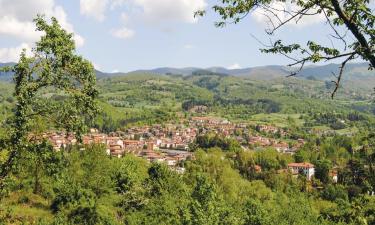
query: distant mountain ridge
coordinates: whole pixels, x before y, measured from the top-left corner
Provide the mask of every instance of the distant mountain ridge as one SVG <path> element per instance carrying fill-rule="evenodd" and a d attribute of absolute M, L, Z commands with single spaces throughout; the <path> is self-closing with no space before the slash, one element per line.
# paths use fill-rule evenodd
<path fill-rule="evenodd" d="M 252 67 L 239 69 L 229 69 L 222 67 L 215 67 L 203 68 L 193 67 L 179 68 L 165 67 L 146 70 L 137 70 L 128 73 L 147 73 L 165 75 L 178 75 L 187 76 L 192 74 L 197 71 L 207 71 L 211 73 L 225 74 L 233 76 L 253 79 L 258 80 L 268 80 L 287 76 L 297 69 L 285 66 L 277 65 L 269 65 L 267 66 Z M 306 79 L 327 80 L 333 80 L 333 74 L 339 74 L 340 64 L 328 64 L 326 65 L 317 65 L 307 66 L 295 76 L 297 77 Z M 375 77 L 375 71 L 368 70 L 368 63 L 353 63 L 347 65 L 345 69 L 345 79 L 356 79 L 360 77 Z M 109 76 L 113 76 L 113 74 L 108 74 Z"/>
<path fill-rule="evenodd" d="M 271 66 L 253 67 L 246 68 L 240 69 L 229 69 L 222 67 L 214 67 L 204 68 L 192 67 L 180 68 L 164 67 L 147 70 L 136 70 L 129 73 L 148 73 L 166 75 L 172 75 L 170 74 L 187 76 L 192 74 L 197 71 L 207 71 L 212 73 L 225 74 L 235 76 L 251 76 L 256 74 L 254 73 L 263 73 L 267 71 L 271 71 L 280 75 L 287 74 L 287 67 L 284 66 L 270 65 Z"/>
<path fill-rule="evenodd" d="M 13 73 L 11 72 L 1 72 L 0 70 L 0 81 L 11 81 L 13 77 Z M 0 63 L 0 68 L 9 66 L 13 66 L 17 63 L 12 62 L 8 62 L 6 63 Z"/>
<path fill-rule="evenodd" d="M 130 74 L 145 73 L 165 75 L 176 75 L 187 76 L 197 74 L 207 73 L 209 75 L 213 74 L 228 75 L 247 78 L 257 80 L 268 80 L 285 77 L 290 74 L 295 68 L 277 65 L 269 65 L 267 66 L 252 67 L 239 69 L 229 69 L 222 67 L 211 67 L 207 68 L 191 67 L 181 68 L 163 67 L 147 70 L 137 70 L 125 73 L 121 72 L 113 73 L 108 73 L 96 70 L 96 72 L 98 79 L 110 77 L 123 76 Z M 328 64 L 326 65 L 320 65 L 306 66 L 303 70 L 298 73 L 297 77 L 306 79 L 327 80 L 333 80 L 333 73 L 337 74 L 340 66 L 339 64 Z M 368 70 L 368 63 L 354 63 L 352 64 L 348 64 L 345 70 L 345 80 L 355 80 L 362 79 L 374 81 L 373 85 L 375 86 L 375 71 Z M 9 81 L 12 79 L 12 73 L 8 73 L 0 72 L 0 80 Z M 14 63 L 0 63 L 0 67 L 9 66 L 16 64 Z"/>

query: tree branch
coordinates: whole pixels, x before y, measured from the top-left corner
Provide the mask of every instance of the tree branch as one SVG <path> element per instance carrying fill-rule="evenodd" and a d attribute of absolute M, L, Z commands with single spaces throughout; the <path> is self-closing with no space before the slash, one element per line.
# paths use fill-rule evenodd
<path fill-rule="evenodd" d="M 348 17 L 343 11 L 338 0 L 331 0 L 331 2 L 333 6 L 335 11 L 339 17 L 339 18 L 343 20 L 343 21 L 347 27 L 355 37 L 356 38 L 363 49 L 364 52 L 359 54 L 368 59 L 373 67 L 375 67 L 375 56 L 373 53 L 373 49 L 370 47 L 368 42 L 365 37 L 361 32 L 358 27 L 353 21 L 353 20 Z"/>
<path fill-rule="evenodd" d="M 331 95 L 332 100 L 333 99 L 339 88 L 342 78 L 345 67 L 348 62 L 353 59 L 356 54 L 357 53 L 352 53 L 348 58 L 341 63 L 340 69 L 339 73 L 337 77 L 337 81 L 334 81 L 335 85 L 335 88 Z"/>

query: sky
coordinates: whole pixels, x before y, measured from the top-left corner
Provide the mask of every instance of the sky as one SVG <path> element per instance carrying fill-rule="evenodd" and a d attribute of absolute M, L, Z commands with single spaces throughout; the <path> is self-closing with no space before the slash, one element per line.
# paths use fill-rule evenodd
<path fill-rule="evenodd" d="M 25 48 L 29 51 L 40 37 L 41 33 L 36 32 L 32 20 L 38 14 L 44 14 L 47 18 L 53 16 L 58 19 L 63 28 L 74 34 L 78 53 L 92 62 L 96 69 L 107 72 L 126 72 L 139 69 L 150 69 L 160 67 L 199 67 L 204 68 L 218 66 L 232 69 L 268 65 L 286 65 L 289 61 L 283 56 L 260 53 L 261 44 L 258 40 L 268 43 L 270 37 L 265 34 L 266 23 L 265 18 L 260 12 L 256 11 L 247 16 L 243 21 L 235 25 L 229 25 L 223 28 L 216 28 L 213 23 L 220 19 L 210 8 L 219 0 L 0 0 L 0 62 L 13 62 L 18 60 L 21 49 Z M 298 24 L 292 23 L 281 30 L 271 38 L 274 40 L 281 39 L 293 42 L 306 43 L 309 39 L 314 39 L 323 43 L 330 43 L 328 36 L 328 29 L 321 16 L 316 16 L 302 21 Z M 194 18 L 194 12 L 203 9 L 207 10 L 207 15 L 201 18 Z"/>

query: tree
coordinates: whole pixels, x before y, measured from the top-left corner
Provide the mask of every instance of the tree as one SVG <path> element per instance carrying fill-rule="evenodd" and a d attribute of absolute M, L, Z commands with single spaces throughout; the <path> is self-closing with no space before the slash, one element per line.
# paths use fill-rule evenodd
<path fill-rule="evenodd" d="M 148 175 L 147 172 L 147 166 L 146 161 L 135 156 L 131 155 L 127 155 L 123 158 L 121 158 L 118 168 L 117 167 L 112 176 L 115 182 L 115 188 L 117 192 L 122 194 L 132 190 L 132 189 L 140 187 Z"/>
<path fill-rule="evenodd" d="M 234 161 L 235 165 L 235 166 L 239 171 L 241 175 L 249 179 L 253 179 L 256 178 L 257 172 L 255 166 L 256 168 L 255 158 L 254 153 L 249 151 L 238 151 L 240 152 L 236 153 L 236 160 Z"/>
<path fill-rule="evenodd" d="M 220 209 L 222 201 L 219 196 L 217 192 L 217 188 L 214 183 L 209 180 L 209 178 L 203 175 L 199 175 L 197 178 L 197 182 L 192 193 L 192 201 L 191 205 L 192 217 L 192 224 L 220 224 Z"/>
<path fill-rule="evenodd" d="M 22 152 L 28 151 L 30 141 L 28 137 L 32 131 L 31 125 L 37 118 L 42 117 L 52 127 L 65 129 L 68 132 L 74 132 L 79 140 L 81 136 L 86 130 L 86 125 L 95 115 L 97 111 L 97 105 L 95 100 L 98 95 L 98 92 L 95 86 L 96 78 L 92 64 L 90 62 L 75 54 L 75 44 L 73 40 L 73 34 L 68 33 L 61 27 L 56 19 L 52 18 L 49 24 L 43 16 L 39 16 L 33 21 L 36 23 L 37 31 L 43 32 L 44 34 L 33 49 L 31 58 L 27 56 L 25 50 L 21 53 L 19 62 L 12 68 L 6 68 L 14 72 L 15 91 L 14 95 L 16 102 L 13 117 L 8 121 L 10 133 L 9 137 L 5 140 L 0 140 L 0 149 L 8 149 L 8 156 L 7 161 L 0 166 L 0 184 L 16 164 L 17 160 L 22 156 Z M 47 91 L 62 96 L 58 101 L 41 94 Z"/>
<path fill-rule="evenodd" d="M 320 15 L 324 17 L 327 25 L 333 33 L 331 35 L 336 43 L 334 47 L 322 45 L 312 40 L 308 41 L 305 47 L 297 43 L 285 44 L 280 40 L 276 40 L 270 45 L 266 45 L 260 52 L 284 55 L 293 61 L 288 66 L 294 66 L 299 65 L 299 69 L 291 74 L 291 76 L 295 75 L 302 70 L 305 64 L 309 62 L 316 63 L 321 61 L 342 60 L 339 72 L 336 76 L 337 80 L 333 81 L 335 87 L 332 93 L 332 98 L 338 90 L 346 64 L 351 61 L 358 58 L 369 62 L 369 69 L 375 68 L 375 34 L 374 30 L 375 18 L 371 7 L 370 0 L 306 0 L 289 1 L 281 0 L 272 1 L 268 0 L 223 0 L 213 6 L 213 10 L 220 15 L 222 21 L 217 22 L 215 26 L 222 27 L 229 23 L 238 23 L 250 13 L 255 10 L 259 10 L 268 20 L 269 27 L 266 29 L 266 33 L 271 36 L 282 27 L 291 22 L 299 23 L 306 17 L 310 17 Z M 205 11 L 199 11 L 195 14 L 201 16 L 205 14 Z"/>
<path fill-rule="evenodd" d="M 117 193 L 122 195 L 121 201 L 119 204 L 124 211 L 129 211 L 133 209 L 140 210 L 146 204 L 147 200 L 144 196 L 147 189 L 145 189 L 143 185 L 145 181 L 148 176 L 147 170 L 148 168 L 145 160 L 129 154 L 117 161 L 119 165 L 118 165 L 113 173 L 112 177 L 115 183 L 115 189 Z"/>
<path fill-rule="evenodd" d="M 340 169 L 338 175 L 338 179 L 339 183 L 346 185 L 352 185 L 356 190 L 359 188 L 361 193 L 362 192 L 363 192 L 371 190 L 371 186 L 369 183 L 369 177 L 370 179 L 368 167 L 360 160 L 356 159 L 350 159 L 345 168 Z M 357 192 L 358 191 L 353 191 L 353 192 Z"/>
<path fill-rule="evenodd" d="M 298 150 L 300 151 L 297 151 L 294 155 L 295 162 L 300 163 L 304 162 L 308 160 L 307 156 L 307 152 L 303 150 Z"/>
<path fill-rule="evenodd" d="M 330 181 L 329 172 L 331 168 L 331 163 L 330 161 L 325 159 L 326 160 L 320 160 L 316 162 L 315 175 L 315 177 L 319 179 L 319 180 L 325 184 L 326 184 Z"/>
<path fill-rule="evenodd" d="M 43 190 L 43 178 L 47 176 L 52 177 L 56 176 L 63 170 L 64 164 L 63 155 L 58 152 L 54 152 L 52 146 L 45 139 L 41 143 L 35 144 L 30 145 L 28 149 L 29 150 L 23 159 L 22 166 L 30 173 L 33 178 L 34 182 L 33 192 L 36 194 L 41 194 Z M 26 174 L 27 177 L 30 174 Z"/>
<path fill-rule="evenodd" d="M 269 212 L 267 212 L 264 206 L 260 201 L 252 199 L 249 199 L 245 206 L 246 215 L 245 218 L 246 224 L 257 225 L 265 225 L 272 224 L 272 220 Z"/>
<path fill-rule="evenodd" d="M 59 212 L 65 210 L 73 210 L 79 207 L 92 207 L 95 205 L 96 199 L 95 193 L 92 190 L 82 187 L 79 182 L 64 174 L 56 183 L 54 188 L 55 196 L 51 204 L 51 208 L 53 212 Z"/>
<path fill-rule="evenodd" d="M 212 133 L 207 133 L 209 134 L 201 135 L 198 136 L 192 146 L 191 144 L 192 149 L 190 150 L 194 151 L 198 149 L 196 148 L 200 148 L 207 149 L 217 147 L 222 149 L 224 151 L 233 152 L 237 152 L 241 150 L 241 146 L 238 142 L 237 140 L 220 135 Z"/>
<path fill-rule="evenodd" d="M 97 197 L 99 198 L 109 193 L 114 185 L 114 181 L 111 179 L 114 169 L 112 166 L 113 163 L 109 155 L 107 155 L 105 146 L 101 145 L 90 145 L 85 147 L 84 151 L 77 150 L 79 149 L 74 150 L 76 155 L 75 161 L 70 163 L 80 164 L 80 169 L 82 169 L 81 176 L 76 176 L 77 179 L 83 187 L 87 188 L 94 192 Z M 72 177 L 76 175 L 73 174 L 80 172 L 71 170 L 70 172 Z"/>
<path fill-rule="evenodd" d="M 145 191 L 145 198 L 142 199 L 143 203 L 138 201 L 140 196 L 141 195 L 135 196 L 134 201 L 122 206 L 124 210 L 123 212 L 125 219 L 125 224 L 189 224 L 190 219 L 188 206 L 189 200 L 189 193 L 186 185 L 181 176 L 168 168 L 166 164 L 153 163 L 148 170 L 148 177 L 145 181 L 143 187 Z"/>
<path fill-rule="evenodd" d="M 344 200 L 347 201 L 348 199 L 348 194 L 344 186 L 340 185 L 332 185 L 330 184 L 325 188 L 321 194 L 322 197 L 327 200 L 334 201 L 338 199 Z"/>
<path fill-rule="evenodd" d="M 279 153 L 276 150 L 272 149 L 266 149 L 255 153 L 257 154 L 256 155 L 256 163 L 261 166 L 262 170 L 275 170 L 280 169 L 281 166 L 279 160 L 278 162 L 278 157 Z"/>

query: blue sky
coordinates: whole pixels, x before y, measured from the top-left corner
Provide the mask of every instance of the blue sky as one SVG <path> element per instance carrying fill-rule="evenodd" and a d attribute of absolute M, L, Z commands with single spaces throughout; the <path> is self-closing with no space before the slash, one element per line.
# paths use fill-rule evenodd
<path fill-rule="evenodd" d="M 173 67 L 203 67 L 220 66 L 230 68 L 240 68 L 274 64 L 283 65 L 290 62 L 281 56 L 263 54 L 258 51 L 262 46 L 251 35 L 265 42 L 269 40 L 264 31 L 266 25 L 261 15 L 256 12 L 249 16 L 238 25 L 230 25 L 224 28 L 216 28 L 213 23 L 219 19 L 211 10 L 205 17 L 198 19 L 193 19 L 193 11 L 203 8 L 208 9 L 217 1 L 211 0 L 32 0 L 0 0 L 0 61 L 15 61 L 22 48 L 30 49 L 40 35 L 33 31 L 32 18 L 38 13 L 57 17 L 65 29 L 75 34 L 78 46 L 77 51 L 85 57 L 92 61 L 96 68 L 107 72 L 120 71 L 127 71 L 168 66 Z M 319 16 L 302 22 L 296 25 L 292 24 L 279 31 L 273 39 L 282 39 L 304 43 L 311 38 L 318 40 L 324 43 L 329 43 L 327 36 L 327 28 Z"/>

